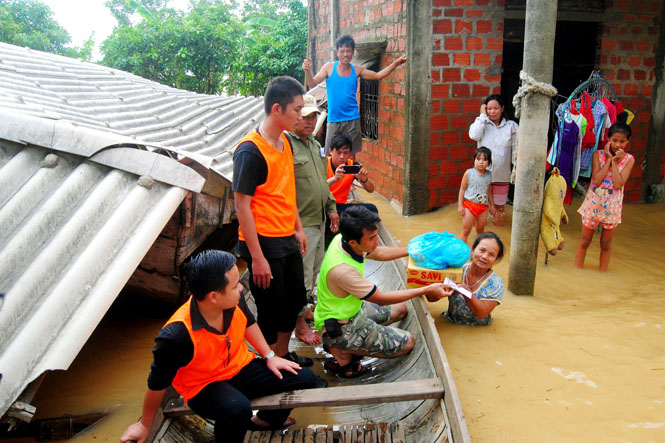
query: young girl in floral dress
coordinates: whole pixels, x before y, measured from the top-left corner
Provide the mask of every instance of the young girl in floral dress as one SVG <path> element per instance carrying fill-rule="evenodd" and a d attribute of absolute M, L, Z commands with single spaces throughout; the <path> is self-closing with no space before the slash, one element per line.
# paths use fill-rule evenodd
<path fill-rule="evenodd" d="M 616 123 L 610 127 L 608 134 L 609 140 L 602 151 L 598 150 L 593 156 L 592 171 L 592 179 L 584 201 L 578 211 L 582 216 L 582 231 L 575 258 L 575 267 L 583 268 L 587 249 L 592 240 L 595 229 L 601 226 L 600 249 L 600 261 L 599 268 L 601 272 L 607 272 L 611 253 L 611 242 L 616 228 L 621 221 L 623 194 L 624 186 L 629 177 L 635 161 L 633 156 L 625 152 L 630 143 L 631 130 L 628 125 L 621 123 Z"/>

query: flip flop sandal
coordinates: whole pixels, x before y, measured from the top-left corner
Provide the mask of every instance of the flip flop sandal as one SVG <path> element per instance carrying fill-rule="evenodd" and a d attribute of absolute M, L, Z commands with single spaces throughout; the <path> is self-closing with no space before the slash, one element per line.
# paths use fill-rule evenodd
<path fill-rule="evenodd" d="M 358 361 L 351 361 L 348 365 L 340 366 L 338 362 L 333 359 L 329 359 L 324 362 L 324 368 L 343 378 L 351 379 L 359 377 L 366 373 L 368 369 L 364 366 Z"/>
<path fill-rule="evenodd" d="M 252 431 L 259 431 L 280 430 L 290 428 L 296 424 L 296 420 L 292 417 L 288 417 L 285 422 L 281 425 L 274 425 L 268 424 L 268 426 L 262 426 L 256 423 L 252 420 L 250 420 L 250 424 L 248 429 Z"/>

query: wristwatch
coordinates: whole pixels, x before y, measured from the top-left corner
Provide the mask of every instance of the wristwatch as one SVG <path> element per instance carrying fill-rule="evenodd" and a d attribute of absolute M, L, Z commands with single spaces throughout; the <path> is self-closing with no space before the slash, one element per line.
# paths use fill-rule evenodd
<path fill-rule="evenodd" d="M 270 350 L 270 351 L 263 359 L 267 361 L 276 356 L 273 350 Z"/>

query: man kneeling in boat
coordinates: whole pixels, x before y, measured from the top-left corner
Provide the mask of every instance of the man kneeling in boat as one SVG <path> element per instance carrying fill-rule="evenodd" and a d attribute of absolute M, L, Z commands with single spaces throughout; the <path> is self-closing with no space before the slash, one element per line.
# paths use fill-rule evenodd
<path fill-rule="evenodd" d="M 154 360 L 151 367 L 141 420 L 128 428 L 120 439 L 123 443 L 134 439 L 141 443 L 146 439 L 167 387 L 171 384 L 182 395 L 190 408 L 203 417 L 215 420 L 214 434 L 216 442 L 242 442 L 247 429 L 278 429 L 294 425 L 296 421 L 289 417 L 289 409 L 262 411 L 253 416 L 249 399 L 293 390 L 312 388 L 315 384 L 315 375 L 308 368 L 301 369 L 297 363 L 277 357 L 268 345 L 245 301 L 234 256 L 224 251 L 208 250 L 195 255 L 185 266 L 185 279 L 192 295 L 186 303 L 179 308 L 158 334 L 153 352 Z M 264 358 L 258 358 L 249 350 L 245 340 Z"/>
<path fill-rule="evenodd" d="M 345 378 L 361 376 L 366 370 L 359 361 L 364 355 L 382 358 L 394 358 L 408 353 L 414 348 L 414 337 L 408 332 L 388 325 L 404 318 L 407 313 L 406 300 L 423 295 L 433 301 L 452 295 L 452 290 L 439 282 L 425 287 L 386 292 L 379 290 L 376 285 L 364 277 L 365 258 L 382 261 L 387 261 L 407 256 L 407 248 L 379 246 L 378 224 L 380 220 L 377 214 L 360 205 L 347 209 L 340 217 L 339 234 L 333 239 L 322 263 L 318 283 L 318 301 L 314 314 L 315 325 L 322 333 L 323 344 L 336 359 L 325 362 L 325 368 Z"/>

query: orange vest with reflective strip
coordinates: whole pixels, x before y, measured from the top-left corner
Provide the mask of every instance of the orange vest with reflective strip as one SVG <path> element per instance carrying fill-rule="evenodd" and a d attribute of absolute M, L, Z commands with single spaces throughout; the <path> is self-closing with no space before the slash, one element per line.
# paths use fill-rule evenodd
<path fill-rule="evenodd" d="M 187 402 L 201 391 L 204 387 L 213 382 L 230 379 L 255 358 L 254 354 L 250 352 L 244 340 L 247 318 L 240 308 L 237 306 L 226 334 L 215 334 L 204 328 L 199 330 L 193 330 L 190 312 L 192 300 L 191 295 L 189 300 L 177 310 L 164 326 L 177 322 L 182 322 L 188 331 L 194 346 L 193 358 L 186 366 L 179 368 L 172 382 L 173 387 Z"/>
<path fill-rule="evenodd" d="M 345 174 L 343 178 L 330 186 L 330 191 L 334 197 L 336 201 L 336 203 L 343 204 L 347 202 L 350 191 L 354 178 L 355 178 L 353 174 Z M 332 160 L 329 156 L 327 164 L 327 177 L 328 179 L 334 176 L 335 172 L 332 168 Z M 349 165 L 353 165 L 353 160 L 349 159 L 346 164 Z"/>
<path fill-rule="evenodd" d="M 297 210 L 296 201 L 296 194 L 292 148 L 285 134 L 281 134 L 284 147 L 282 153 L 276 150 L 254 129 L 239 142 L 237 147 L 244 142 L 249 141 L 255 144 L 261 153 L 267 164 L 267 175 L 266 182 L 256 188 L 255 192 L 250 205 L 258 234 L 265 237 L 287 237 L 294 234 Z M 245 241 L 244 234 L 239 226 L 239 239 Z"/>

